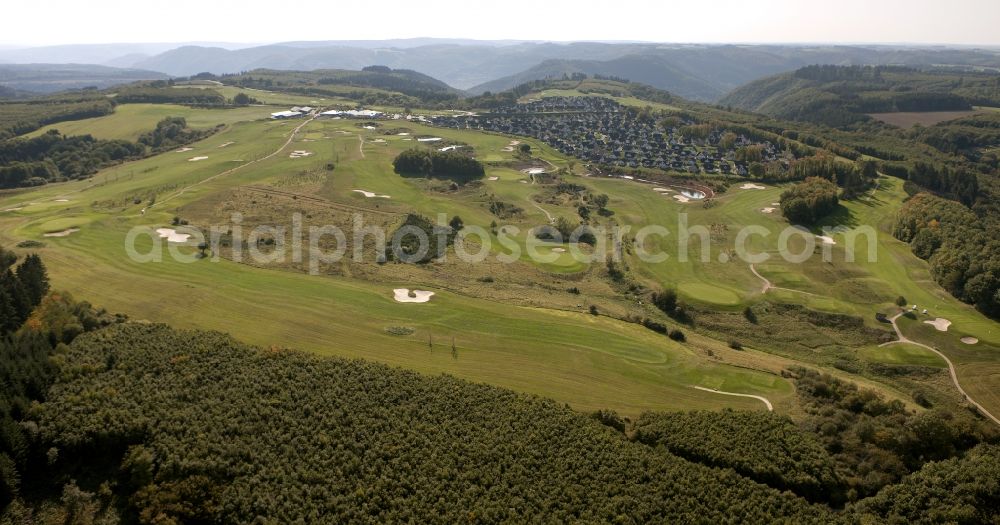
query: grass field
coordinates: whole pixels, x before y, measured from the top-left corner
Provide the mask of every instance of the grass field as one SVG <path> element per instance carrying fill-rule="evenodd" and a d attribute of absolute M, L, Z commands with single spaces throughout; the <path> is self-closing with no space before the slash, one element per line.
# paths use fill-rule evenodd
<path fill-rule="evenodd" d="M 118 139 L 134 141 L 143 133 L 153 130 L 158 122 L 167 117 L 184 117 L 191 128 L 209 128 L 219 124 L 226 124 L 268 118 L 273 109 L 269 107 L 258 106 L 222 109 L 199 109 L 181 105 L 163 104 L 124 104 L 116 107 L 113 114 L 94 118 L 58 123 L 43 127 L 27 135 L 31 137 L 41 135 L 52 129 L 56 129 L 65 135 L 89 134 L 101 139 Z"/>
<path fill-rule="evenodd" d="M 897 365 L 912 365 L 939 368 L 946 368 L 946 363 L 937 355 L 923 348 L 913 345 L 896 344 L 883 347 L 873 346 L 860 349 L 857 354 L 868 361 Z"/>
<path fill-rule="evenodd" d="M 519 168 L 513 153 L 504 151 L 512 137 L 430 127 L 411 122 L 388 122 L 371 131 L 350 120 L 316 120 L 306 125 L 282 153 L 269 157 L 301 122 L 260 120 L 271 109 L 201 110 L 172 106 L 123 105 L 112 116 L 69 124 L 122 137 L 150 129 L 161 117 L 181 109 L 194 127 L 222 122 L 230 125 L 185 153 L 172 152 L 105 170 L 90 180 L 52 185 L 0 197 L 0 214 L 0 239 L 6 245 L 72 227 L 82 229 L 66 237 L 47 238 L 41 251 L 57 288 L 136 318 L 225 331 L 254 344 L 288 346 L 321 353 L 372 359 L 433 374 L 446 373 L 554 398 L 582 409 L 613 408 L 630 415 L 650 409 L 739 407 L 761 409 L 760 401 L 697 391 L 691 385 L 765 396 L 781 411 L 795 411 L 791 384 L 774 373 L 791 361 L 754 350 L 739 353 L 693 331 L 683 346 L 636 324 L 586 313 L 589 304 L 618 317 L 655 314 L 649 307 L 623 297 L 602 277 L 603 265 L 578 262 L 561 245 L 543 244 L 538 251 L 551 260 L 533 261 L 525 255 L 511 267 L 458 264 L 353 266 L 336 275 L 311 276 L 287 267 L 264 268 L 224 261 L 136 263 L 124 256 L 123 243 L 130 226 L 165 226 L 177 214 L 208 225 L 230 204 L 242 202 L 242 211 L 285 221 L 300 194 L 333 207 L 382 214 L 460 215 L 466 224 L 487 226 L 496 218 L 487 207 L 490 197 L 518 206 L 524 211 L 507 222 L 521 231 L 511 238 L 524 249 L 530 228 L 549 223 L 548 215 L 576 218 L 576 208 L 544 201 L 548 187 L 532 183 Z M 707 206 L 700 202 L 681 203 L 635 181 L 577 176 L 573 181 L 610 197 L 611 217 L 594 219 L 603 226 L 665 226 L 669 234 L 649 237 L 643 246 L 669 255 L 664 263 L 643 262 L 633 250 L 625 259 L 631 276 L 651 288 L 675 286 L 685 301 L 734 313 L 761 300 L 795 303 L 817 310 L 856 315 L 875 327 L 874 312 L 888 311 L 898 294 L 954 322 L 951 333 L 934 333 L 930 325 L 901 325 L 912 338 L 936 345 L 954 360 L 967 391 L 992 410 L 1000 408 L 1000 336 L 996 324 L 948 295 L 931 281 L 926 265 L 887 232 L 894 212 L 905 196 L 899 181 L 886 178 L 872 195 L 849 203 L 827 223 L 873 228 L 877 258 L 869 263 L 864 238 L 856 242 L 856 262 L 844 261 L 845 235 L 835 234 L 829 263 L 817 255 L 794 265 L 778 258 L 779 238 L 787 225 L 779 213 L 763 214 L 760 210 L 779 200 L 782 187 L 743 191 L 736 184 Z M 490 165 L 483 183 L 459 190 L 393 174 L 390 160 L 405 148 L 465 144 Z M 729 256 L 741 228 L 751 225 L 764 228 L 746 242 L 750 252 L 773 256 L 756 269 L 777 288 L 762 294 L 762 282 L 745 262 Z M 891 350 L 862 348 L 857 353 L 865 359 L 935 366 L 927 356 L 896 345 Z M 393 287 L 418 287 L 438 292 L 427 304 L 398 304 L 391 299 Z M 284 205 L 270 196 L 244 202 L 232 197 L 235 190 L 248 187 L 281 189 L 293 195 Z M 531 145 L 536 161 L 565 169 L 569 161 L 538 141 L 520 138 Z M 679 244 L 680 220 L 704 228 L 710 250 L 703 262 L 699 235 Z M 815 231 L 791 238 L 789 249 L 800 252 Z M 411 336 L 392 336 L 385 330 L 396 325 L 414 329 Z M 974 349 L 957 342 L 962 334 L 982 340 Z M 366 199 L 356 189 L 391 196 L 386 199 Z M 310 157 L 288 158 L 291 150 L 309 150 Z M 441 143 L 419 143 L 420 136 L 441 137 Z M 690 247 L 688 261 L 681 260 L 681 246 Z"/>
<path fill-rule="evenodd" d="M 963 111 L 949 111 L 915 112 L 874 113 L 868 115 L 880 121 L 895 126 L 906 129 L 910 128 L 917 124 L 924 126 L 931 126 L 938 123 L 974 115 L 983 112 L 979 109 Z"/>

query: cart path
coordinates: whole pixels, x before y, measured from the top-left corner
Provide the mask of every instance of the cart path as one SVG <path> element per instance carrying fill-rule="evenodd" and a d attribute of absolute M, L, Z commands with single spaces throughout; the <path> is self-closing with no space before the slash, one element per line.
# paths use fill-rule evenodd
<path fill-rule="evenodd" d="M 910 339 L 903 335 L 896 322 L 896 320 L 906 312 L 900 312 L 889 319 L 896 333 L 898 340 L 885 343 L 878 345 L 884 347 L 895 344 L 912 344 L 926 349 L 941 357 L 947 364 L 952 381 L 958 391 L 966 401 L 995 423 L 1000 425 L 1000 420 L 972 398 L 966 393 L 960 384 L 955 368 L 951 360 L 943 353 L 933 347 Z"/>
<path fill-rule="evenodd" d="M 734 396 L 753 398 L 762 401 L 766 406 L 769 412 L 774 410 L 772 404 L 767 398 L 757 395 L 730 392 L 699 386 L 692 386 L 692 388 L 713 393 Z"/>
<path fill-rule="evenodd" d="M 158 201 L 153 204 L 148 206 L 146 210 L 155 207 L 183 194 L 190 189 L 223 176 L 230 174 L 246 167 L 272 158 L 280 153 L 291 144 L 298 132 L 317 117 L 319 113 L 315 113 L 308 119 L 292 130 L 287 139 L 280 147 L 273 152 L 261 158 L 247 162 L 187 186 L 170 195 L 164 199 Z"/>

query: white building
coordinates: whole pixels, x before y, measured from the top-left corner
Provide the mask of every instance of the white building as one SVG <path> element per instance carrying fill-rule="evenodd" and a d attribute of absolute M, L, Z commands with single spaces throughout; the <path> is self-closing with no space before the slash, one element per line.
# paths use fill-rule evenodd
<path fill-rule="evenodd" d="M 381 112 L 372 110 L 363 110 L 349 110 L 345 111 L 333 110 L 322 112 L 321 115 L 331 117 L 354 118 L 379 118 L 385 115 Z"/>
<path fill-rule="evenodd" d="M 296 111 L 281 111 L 277 112 L 271 113 L 271 119 L 281 119 L 301 117 L 303 113 Z"/>

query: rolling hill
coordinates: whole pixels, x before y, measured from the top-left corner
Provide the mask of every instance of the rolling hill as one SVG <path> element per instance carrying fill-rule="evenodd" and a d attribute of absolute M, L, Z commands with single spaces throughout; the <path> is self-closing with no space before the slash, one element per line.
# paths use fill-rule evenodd
<path fill-rule="evenodd" d="M 994 106 L 1000 104 L 1000 75 L 993 73 L 955 70 L 942 68 L 922 69 L 894 66 L 868 67 L 809 66 L 798 70 L 754 81 L 733 91 L 721 99 L 720 103 L 778 118 L 806 121 L 840 127 L 867 121 L 872 113 L 955 111 L 968 110 L 974 105 Z"/>

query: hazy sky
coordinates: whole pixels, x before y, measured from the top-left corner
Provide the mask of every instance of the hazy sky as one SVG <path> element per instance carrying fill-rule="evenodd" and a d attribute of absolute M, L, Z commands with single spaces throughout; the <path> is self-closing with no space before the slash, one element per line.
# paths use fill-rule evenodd
<path fill-rule="evenodd" d="M 672 42 L 771 42 L 934 43 L 1000 45 L 1000 0 L 758 0 L 687 0 L 682 2 L 631 0 L 590 1 L 584 0 L 504 0 L 485 2 L 466 0 L 356 0 L 347 2 L 332 0 L 279 1 L 236 0 L 176 0 L 157 2 L 102 0 L 14 0 L 3 4 L 0 45 L 41 45 L 77 43 L 206 41 L 260 43 L 300 40 L 375 39 L 422 37 L 547 40 L 634 40 Z"/>

